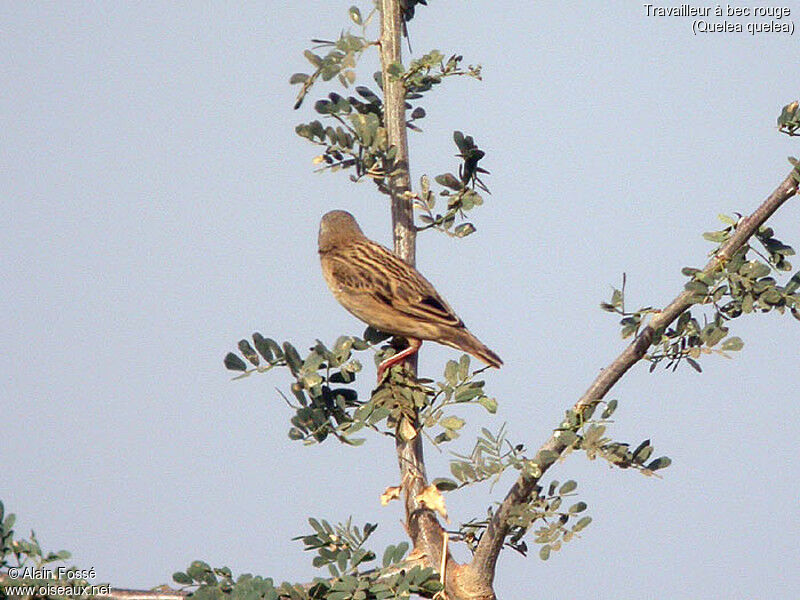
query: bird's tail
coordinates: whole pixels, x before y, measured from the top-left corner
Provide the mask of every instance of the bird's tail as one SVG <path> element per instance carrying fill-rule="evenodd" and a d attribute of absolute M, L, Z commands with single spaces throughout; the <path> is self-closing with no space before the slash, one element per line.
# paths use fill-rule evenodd
<path fill-rule="evenodd" d="M 492 367 L 499 368 L 503 365 L 502 359 L 465 328 L 460 328 L 452 330 L 446 342 L 450 345 L 472 355 Z"/>

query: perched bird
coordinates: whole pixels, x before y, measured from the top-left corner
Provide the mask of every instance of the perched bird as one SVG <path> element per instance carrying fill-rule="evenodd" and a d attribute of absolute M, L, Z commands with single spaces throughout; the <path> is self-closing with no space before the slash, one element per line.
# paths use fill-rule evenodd
<path fill-rule="evenodd" d="M 378 370 L 379 382 L 386 369 L 419 351 L 423 340 L 431 340 L 457 348 L 474 356 L 491 366 L 498 368 L 503 364 L 500 357 L 478 340 L 435 289 L 418 271 L 389 250 L 365 237 L 354 217 L 346 211 L 336 210 L 324 215 L 320 224 L 318 246 L 324 277 L 335 298 L 351 313 L 369 325 L 383 332 L 405 337 L 410 347 L 380 363 Z"/>

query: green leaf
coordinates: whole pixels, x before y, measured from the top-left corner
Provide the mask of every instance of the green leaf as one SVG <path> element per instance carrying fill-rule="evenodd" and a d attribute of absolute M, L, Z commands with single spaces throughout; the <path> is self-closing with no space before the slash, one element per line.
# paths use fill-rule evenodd
<path fill-rule="evenodd" d="M 573 480 L 569 480 L 562 485 L 558 491 L 558 495 L 561 496 L 573 492 L 577 487 L 577 483 Z"/>
<path fill-rule="evenodd" d="M 450 359 L 446 364 L 444 375 L 447 382 L 452 386 L 456 386 L 458 382 L 458 363 Z"/>
<path fill-rule="evenodd" d="M 190 585 L 193 583 L 193 579 L 190 576 L 183 572 L 175 572 L 172 576 L 174 582 L 183 585 Z"/>
<path fill-rule="evenodd" d="M 393 562 L 397 563 L 403 560 L 409 548 L 409 544 L 405 541 L 398 544 L 395 548 L 393 558 Z"/>
<path fill-rule="evenodd" d="M 569 429 L 559 429 L 561 430 L 556 430 L 555 434 L 557 438 L 561 443 L 571 446 L 578 439 L 578 435 Z"/>
<path fill-rule="evenodd" d="M 701 281 L 693 280 L 688 282 L 684 286 L 685 290 L 689 291 L 701 297 L 707 295 L 709 290 L 709 286 Z"/>
<path fill-rule="evenodd" d="M 616 411 L 618 404 L 618 399 L 613 399 L 607 403 L 606 407 L 601 414 L 601 419 L 607 419 L 612 416 L 612 414 Z"/>
<path fill-rule="evenodd" d="M 350 18 L 353 23 L 357 25 L 362 25 L 363 23 L 362 16 L 359 8 L 355 6 L 350 6 L 348 13 Z"/>
<path fill-rule="evenodd" d="M 319 68 L 322 63 L 322 58 L 315 54 L 309 50 L 305 50 L 304 53 L 305 58 L 316 68 Z"/>
<path fill-rule="evenodd" d="M 465 138 L 464 134 L 460 131 L 457 130 L 453 132 L 453 139 L 460 152 L 463 153 L 468 152 L 469 148 L 465 143 Z"/>
<path fill-rule="evenodd" d="M 461 190 L 464 187 L 461 181 L 452 174 L 450 173 L 445 173 L 435 177 L 435 181 L 441 185 L 457 191 Z"/>
<path fill-rule="evenodd" d="M 669 457 L 664 456 L 656 459 L 646 466 L 652 471 L 654 471 L 668 467 L 672 462 Z"/>
<path fill-rule="evenodd" d="M 262 334 L 257 332 L 253 333 L 252 337 L 255 347 L 258 352 L 268 363 L 272 363 L 273 359 L 273 354 L 270 348 L 268 341 L 264 338 Z"/>
<path fill-rule="evenodd" d="M 482 406 L 491 414 L 496 414 L 498 406 L 498 403 L 496 399 L 485 396 L 480 396 L 476 401 Z"/>
<path fill-rule="evenodd" d="M 291 85 L 295 84 L 304 83 L 309 80 L 309 75 L 302 73 L 295 73 L 291 75 L 289 82 Z"/>
<path fill-rule="evenodd" d="M 703 233 L 703 238 L 708 241 L 720 243 L 725 241 L 728 237 L 728 232 L 723 230 L 724 231 L 716 231 Z"/>
<path fill-rule="evenodd" d="M 11 531 L 16 521 L 16 515 L 11 512 L 2 524 L 2 528 L 4 535 Z"/>
<path fill-rule="evenodd" d="M 387 67 L 387 71 L 390 76 L 397 78 L 401 77 L 405 71 L 405 70 L 402 64 L 398 62 L 394 62 Z"/>
<path fill-rule="evenodd" d="M 459 364 L 458 373 L 459 379 L 466 380 L 469 374 L 470 356 L 466 354 L 462 354 L 459 360 Z"/>
<path fill-rule="evenodd" d="M 380 331 L 376 329 L 369 325 L 365 330 L 363 334 L 363 339 L 371 344 L 376 345 L 391 337 L 391 335 Z"/>
<path fill-rule="evenodd" d="M 800 287 L 800 270 L 790 278 L 783 292 L 790 295 L 795 293 Z"/>
<path fill-rule="evenodd" d="M 738 337 L 731 337 L 724 341 L 721 346 L 721 350 L 726 351 L 739 351 L 743 349 L 744 343 L 742 339 Z"/>
<path fill-rule="evenodd" d="M 211 567 L 206 563 L 202 561 L 193 561 L 190 565 L 186 572 L 186 574 L 194 580 L 199 582 L 204 580 L 207 575 L 212 572 Z"/>
<path fill-rule="evenodd" d="M 576 514 L 586 510 L 587 506 L 587 504 L 586 503 L 582 501 L 572 505 L 567 511 L 571 514 Z"/>
<path fill-rule="evenodd" d="M 540 548 L 539 555 L 540 559 L 545 561 L 549 559 L 551 551 L 551 547 L 549 544 L 545 544 Z"/>
<path fill-rule="evenodd" d="M 443 418 L 440 422 L 440 424 L 443 428 L 451 430 L 458 430 L 462 428 L 465 424 L 464 420 L 455 416 L 450 416 Z"/>
<path fill-rule="evenodd" d="M 462 238 L 467 236 L 475 232 L 476 230 L 475 226 L 471 223 L 467 222 L 459 225 L 455 228 L 454 233 L 456 237 Z"/>
<path fill-rule="evenodd" d="M 458 488 L 458 484 L 454 481 L 448 478 L 435 478 L 432 482 L 440 492 L 445 492 L 454 490 Z"/>
<path fill-rule="evenodd" d="M 712 347 L 725 338 L 728 332 L 727 328 L 718 326 L 712 323 L 704 328 L 701 332 L 701 338 L 708 347 Z"/>
<path fill-rule="evenodd" d="M 239 349 L 242 354 L 252 365 L 257 367 L 259 364 L 259 357 L 255 351 L 247 340 L 244 339 L 239 341 L 238 346 Z"/>
<path fill-rule="evenodd" d="M 389 566 L 393 561 L 394 557 L 395 545 L 388 545 L 385 550 L 382 559 L 382 565 L 384 568 Z"/>
<path fill-rule="evenodd" d="M 483 382 L 479 382 L 475 381 L 468 384 L 461 385 L 457 390 L 454 398 L 455 402 L 462 403 L 470 401 L 478 397 L 483 395 Z"/>
<path fill-rule="evenodd" d="M 303 362 L 298 352 L 290 342 L 284 342 L 283 347 L 283 351 L 288 365 L 293 375 L 297 376 L 302 366 Z"/>
<path fill-rule="evenodd" d="M 239 371 L 243 372 L 247 370 L 247 366 L 243 360 L 236 355 L 232 353 L 228 353 L 225 357 L 224 361 L 224 365 L 228 370 Z"/>
<path fill-rule="evenodd" d="M 632 461 L 638 464 L 642 464 L 651 457 L 654 448 L 650 444 L 650 440 L 648 439 L 639 444 L 639 445 L 632 453 Z"/>
<path fill-rule="evenodd" d="M 585 528 L 592 522 L 592 518 L 588 516 L 583 517 L 573 526 L 572 531 L 574 532 L 578 532 Z"/>

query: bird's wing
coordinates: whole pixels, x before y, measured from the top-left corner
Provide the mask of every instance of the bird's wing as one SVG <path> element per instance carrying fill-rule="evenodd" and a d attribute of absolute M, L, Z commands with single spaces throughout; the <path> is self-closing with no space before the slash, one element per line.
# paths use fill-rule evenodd
<path fill-rule="evenodd" d="M 463 323 L 448 304 L 419 272 L 382 246 L 366 241 L 349 246 L 346 252 L 331 257 L 331 271 L 338 284 L 352 294 L 366 294 L 390 310 L 395 310 L 411 318 L 453 327 L 463 327 Z"/>

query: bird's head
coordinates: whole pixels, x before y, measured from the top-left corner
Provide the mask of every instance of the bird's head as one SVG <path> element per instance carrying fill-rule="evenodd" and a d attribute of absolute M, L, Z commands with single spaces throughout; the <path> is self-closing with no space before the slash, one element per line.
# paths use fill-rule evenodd
<path fill-rule="evenodd" d="M 335 210 L 327 213 L 323 216 L 320 224 L 318 240 L 318 247 L 320 252 L 324 252 L 341 245 L 346 244 L 356 239 L 363 237 L 363 234 L 353 215 L 346 211 L 340 210 Z"/>

